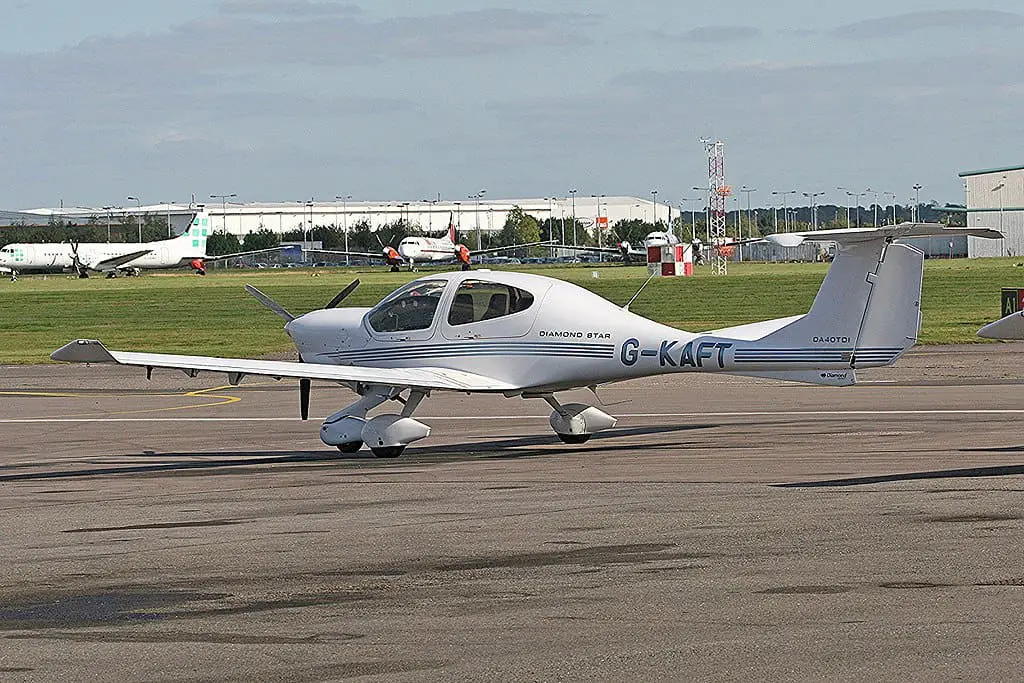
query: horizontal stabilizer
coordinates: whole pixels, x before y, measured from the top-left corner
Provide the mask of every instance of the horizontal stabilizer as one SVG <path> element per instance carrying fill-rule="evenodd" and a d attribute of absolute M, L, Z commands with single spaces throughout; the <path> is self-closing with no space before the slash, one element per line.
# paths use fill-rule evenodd
<path fill-rule="evenodd" d="M 795 247 L 807 242 L 837 242 L 843 244 L 849 244 L 877 239 L 895 239 L 919 237 L 953 236 L 966 235 L 983 238 L 998 239 L 1005 237 L 999 231 L 988 228 L 976 227 L 967 228 L 959 227 L 950 227 L 935 223 L 901 223 L 901 224 L 876 228 L 855 228 L 788 233 L 777 233 L 766 236 L 767 241 L 786 247 Z"/>
<path fill-rule="evenodd" d="M 725 373 L 733 375 L 762 378 L 827 386 L 850 386 L 856 384 L 856 372 L 852 369 L 843 369 L 841 370 L 803 370 L 781 371 L 749 372 L 733 372 Z"/>
<path fill-rule="evenodd" d="M 994 339 L 1019 340 L 1024 339 L 1024 311 L 1020 311 L 1011 314 L 984 326 L 976 333 L 980 337 Z"/>

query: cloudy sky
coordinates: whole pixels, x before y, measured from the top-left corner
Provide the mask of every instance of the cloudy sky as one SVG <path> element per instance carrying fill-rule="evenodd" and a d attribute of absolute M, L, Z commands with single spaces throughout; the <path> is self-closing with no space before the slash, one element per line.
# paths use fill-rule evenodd
<path fill-rule="evenodd" d="M 707 180 L 700 136 L 724 139 L 728 182 L 758 188 L 752 202 L 768 206 L 771 190 L 828 191 L 824 201 L 845 202 L 836 186 L 894 192 L 905 202 L 914 183 L 923 183 L 922 200 L 963 201 L 958 171 L 1024 163 L 1024 9 L 1019 0 L 862 0 L 846 3 L 794 0 L 700 3 L 665 0 L 518 1 L 502 5 L 483 0 L 339 0 L 91 0 L 6 0 L 0 8 L 0 208 L 118 204 L 134 193 L 146 203 L 235 192 L 242 201 L 327 200 L 344 193 L 364 200 L 460 198 L 485 187 L 489 198 L 545 196 L 577 188 L 581 194 L 635 194 L 678 202 Z"/>

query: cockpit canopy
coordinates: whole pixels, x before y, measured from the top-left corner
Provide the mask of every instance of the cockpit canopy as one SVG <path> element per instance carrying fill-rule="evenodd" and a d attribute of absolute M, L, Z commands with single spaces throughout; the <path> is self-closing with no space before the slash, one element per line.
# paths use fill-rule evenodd
<path fill-rule="evenodd" d="M 447 284 L 447 280 L 428 280 L 413 282 L 397 290 L 370 311 L 368 321 L 371 328 L 378 333 L 411 331 L 427 329 L 432 325 L 435 313 Z"/>
<path fill-rule="evenodd" d="M 524 311 L 534 303 L 534 297 L 530 292 L 513 286 L 480 280 L 468 279 L 462 282 L 457 290 L 448 314 L 447 322 L 450 326 L 455 326 L 499 318 Z"/>

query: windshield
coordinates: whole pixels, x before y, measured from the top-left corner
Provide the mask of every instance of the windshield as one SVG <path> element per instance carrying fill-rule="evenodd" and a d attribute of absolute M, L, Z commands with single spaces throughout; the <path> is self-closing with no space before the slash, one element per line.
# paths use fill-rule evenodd
<path fill-rule="evenodd" d="M 411 283 L 405 287 L 398 290 L 382 302 L 369 313 L 368 320 L 370 327 L 377 332 L 397 332 L 427 329 L 432 325 L 437 307 L 448 281 L 442 280 L 430 280 Z"/>

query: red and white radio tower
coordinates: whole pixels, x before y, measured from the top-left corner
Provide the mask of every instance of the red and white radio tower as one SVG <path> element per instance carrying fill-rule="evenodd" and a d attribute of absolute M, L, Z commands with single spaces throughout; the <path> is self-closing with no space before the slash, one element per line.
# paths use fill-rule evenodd
<path fill-rule="evenodd" d="M 731 187 L 725 183 L 724 143 L 720 140 L 701 139 L 708 157 L 709 179 L 709 210 L 710 222 L 709 226 L 711 271 L 713 275 L 727 275 L 726 221 L 726 204 L 728 196 L 732 193 Z"/>

